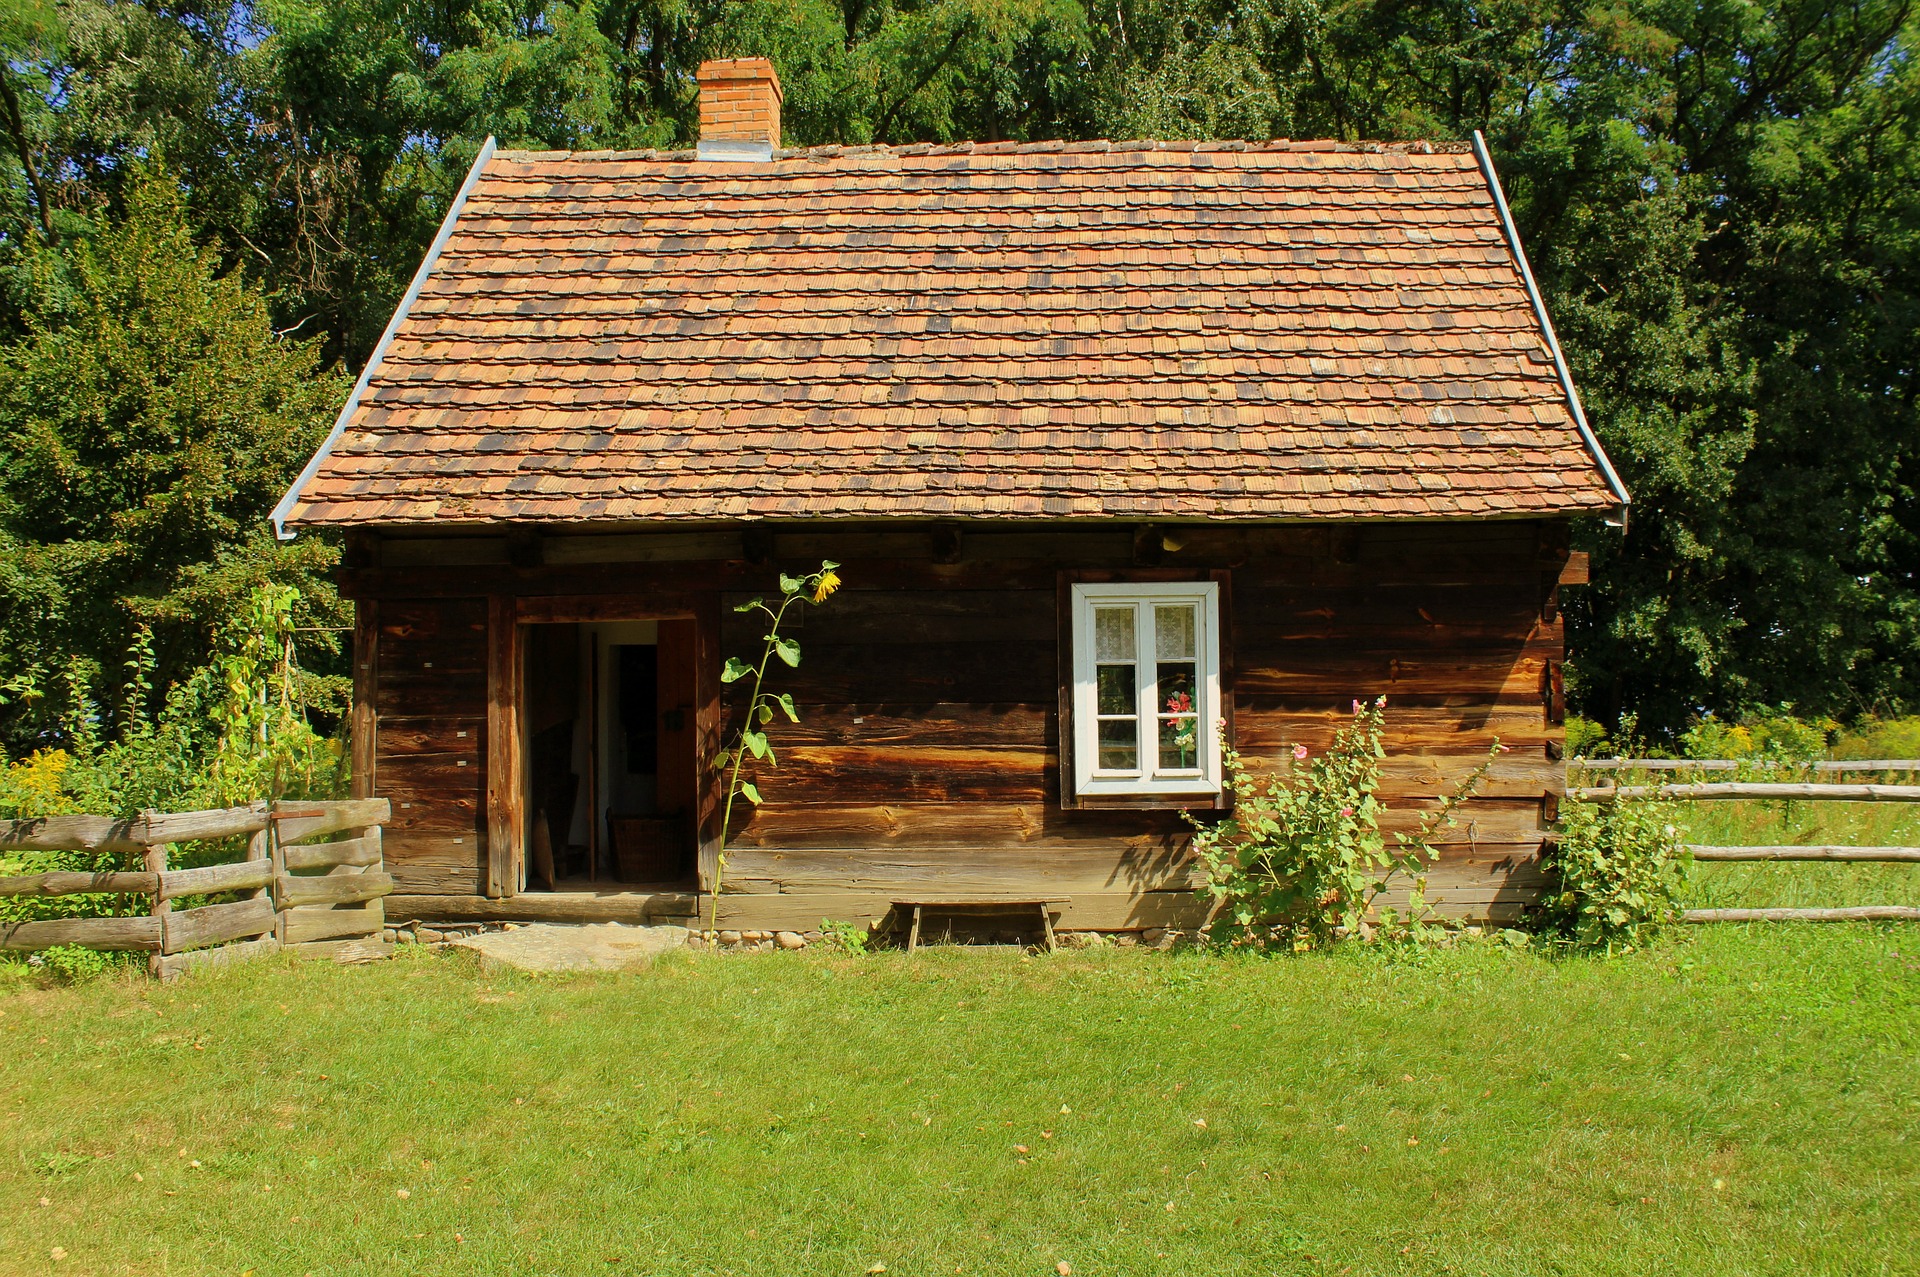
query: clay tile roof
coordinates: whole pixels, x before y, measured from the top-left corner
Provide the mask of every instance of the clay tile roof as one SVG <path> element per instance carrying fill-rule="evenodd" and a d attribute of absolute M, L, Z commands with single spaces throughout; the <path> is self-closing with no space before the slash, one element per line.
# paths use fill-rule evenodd
<path fill-rule="evenodd" d="M 1214 519 L 1485 517 L 1613 511 L 1623 503 L 1575 414 L 1476 154 L 1460 146 L 1129 142 L 831 147 L 778 153 L 772 163 L 696 163 L 690 153 L 496 153 L 482 163 L 337 431 L 280 511 L 287 526 L 856 517 Z"/>

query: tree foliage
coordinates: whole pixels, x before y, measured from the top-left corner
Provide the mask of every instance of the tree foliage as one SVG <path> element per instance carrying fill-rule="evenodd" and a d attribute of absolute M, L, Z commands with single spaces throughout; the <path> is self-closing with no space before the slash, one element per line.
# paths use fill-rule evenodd
<path fill-rule="evenodd" d="M 24 335 L 0 357 L 0 630 L 0 688 L 6 689 L 5 732 L 16 751 L 51 738 L 71 742 L 75 708 L 101 694 L 124 705 L 134 685 L 127 655 L 149 642 L 160 689 L 179 683 L 211 657 L 218 630 L 267 582 L 302 583 L 311 602 L 301 613 L 309 623 L 334 619 L 338 610 L 323 576 L 334 556 L 323 541 L 278 547 L 262 517 L 324 433 L 343 390 L 338 378 L 318 374 L 316 348 L 276 337 L 263 300 L 237 273 L 217 274 L 213 251 L 194 246 L 172 181 L 156 172 L 135 180 L 124 222 L 57 255 L 34 256 Z"/>
<path fill-rule="evenodd" d="M 1644 729 L 1677 732 L 1693 714 L 1785 702 L 1811 713 L 1895 712 L 1920 700 L 1920 607 L 1912 465 L 1920 138 L 1911 0 L 983 0 L 13 0 L 0 32 L 7 58 L 0 96 L 0 332 L 30 340 L 45 303 L 41 265 L 131 217 L 143 164 L 164 156 L 198 244 L 255 287 L 280 331 L 319 343 L 318 366 L 364 360 L 484 136 L 513 147 L 689 146 L 698 127 L 694 70 L 705 57 L 766 54 L 781 70 L 786 138 L 793 144 L 1111 137 L 1489 138 L 1591 415 L 1637 500 L 1627 533 L 1588 529 L 1598 584 L 1571 600 L 1578 701 L 1604 719 L 1637 710 Z"/>

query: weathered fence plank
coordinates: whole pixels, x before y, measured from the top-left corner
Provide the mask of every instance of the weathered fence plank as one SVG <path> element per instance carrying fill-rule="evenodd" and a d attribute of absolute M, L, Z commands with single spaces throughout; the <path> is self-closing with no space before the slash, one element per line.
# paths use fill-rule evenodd
<path fill-rule="evenodd" d="M 162 953 L 170 954 L 268 932 L 274 929 L 275 911 L 272 901 L 264 899 L 250 899 L 242 901 L 204 906 L 189 910 L 165 913 L 161 918 L 163 933 Z"/>
<path fill-rule="evenodd" d="M 271 935 L 255 940 L 243 941 L 215 948 L 161 955 L 157 962 L 157 975 L 164 981 L 171 981 L 192 970 L 222 967 L 256 957 L 268 956 L 281 950 L 278 941 Z"/>
<path fill-rule="evenodd" d="M 286 868 L 290 870 L 324 868 L 339 866 L 368 866 L 382 863 L 382 841 L 378 827 L 363 837 L 335 842 L 283 847 L 283 852 Z"/>
<path fill-rule="evenodd" d="M 168 872 L 159 877 L 158 893 L 163 900 L 171 900 L 186 896 L 255 889 L 270 885 L 273 879 L 271 864 L 263 860 L 250 860 Z"/>
<path fill-rule="evenodd" d="M 388 873 L 370 871 L 336 876 L 301 877 L 287 876 L 280 879 L 277 887 L 281 908 L 324 904 L 343 904 L 356 903 L 388 895 L 393 891 L 394 881 Z"/>
<path fill-rule="evenodd" d="M 376 933 L 384 927 L 384 909 L 382 899 L 374 899 L 363 905 L 340 908 L 306 907 L 287 910 L 280 916 L 284 929 L 283 942 L 290 945 L 322 940 L 361 936 Z"/>
<path fill-rule="evenodd" d="M 0 897 L 21 896 L 37 896 L 50 897 L 79 894 L 145 894 L 155 891 L 158 883 L 156 875 L 143 872 L 112 872 L 94 873 L 57 871 L 28 876 L 0 878 Z"/>
<path fill-rule="evenodd" d="M 324 834 L 361 826 L 383 825 L 391 819 L 391 805 L 388 799 L 360 799 L 308 804 L 288 803 L 274 813 L 278 836 L 282 845 L 290 845 Z"/>
<path fill-rule="evenodd" d="M 1728 800 L 1740 799 L 1881 802 L 1920 802 L 1920 787 L 1869 784 L 1775 783 L 1714 782 L 1695 784 L 1666 784 L 1655 786 L 1608 786 L 1572 788 L 1566 792 L 1569 799 L 1593 802 L 1623 799 Z"/>
<path fill-rule="evenodd" d="M 1690 845 L 1688 849 L 1696 860 L 1752 862 L 1789 861 L 1920 862 L 1920 847 L 1859 847 L 1824 845 L 1726 846 L 1706 846 Z"/>
<path fill-rule="evenodd" d="M 130 917 L 51 919 L 0 925 L 0 948 L 15 950 L 40 950 L 58 945 L 75 944 L 103 950 L 159 951 L 162 940 L 160 919 L 150 916 Z"/>
<path fill-rule="evenodd" d="M 252 832 L 265 827 L 268 805 L 263 801 L 236 808 L 172 814 L 148 813 L 125 819 L 81 815 L 28 818 L 0 823 L 0 850 L 91 850 L 136 854 L 155 844 L 223 838 Z"/>
<path fill-rule="evenodd" d="M 1748 908 L 1692 909 L 1683 912 L 1682 921 L 1688 923 L 1744 922 L 1776 922 L 1920 921 L 1920 907 L 1896 906 L 1857 906 L 1837 908 Z"/>

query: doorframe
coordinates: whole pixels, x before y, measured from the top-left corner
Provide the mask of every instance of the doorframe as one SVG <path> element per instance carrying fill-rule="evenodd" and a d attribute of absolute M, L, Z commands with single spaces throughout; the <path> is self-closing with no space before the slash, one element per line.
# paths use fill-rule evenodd
<path fill-rule="evenodd" d="M 700 764 L 711 755 L 720 734 L 718 595 L 677 591 L 581 595 L 490 595 L 488 634 L 487 839 L 486 894 L 493 899 L 518 895 L 524 875 L 530 799 L 525 720 L 527 626 L 538 624 L 587 624 L 622 621 L 692 620 L 695 624 L 695 730 L 696 770 L 704 776 L 711 772 Z M 718 801 L 713 785 L 705 784 L 698 791 L 695 838 L 697 863 L 704 868 Z"/>

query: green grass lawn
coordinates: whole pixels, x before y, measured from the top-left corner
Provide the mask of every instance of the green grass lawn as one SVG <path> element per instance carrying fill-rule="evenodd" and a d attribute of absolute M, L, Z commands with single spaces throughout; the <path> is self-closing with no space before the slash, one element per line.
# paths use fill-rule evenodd
<path fill-rule="evenodd" d="M 1397 963 L 1360 951 L 1273 960 L 1102 950 L 1023 959 L 1006 950 L 933 949 L 918 955 L 672 955 L 644 973 L 598 977 L 485 976 L 464 957 L 421 955 L 361 969 L 274 961 L 158 987 L 132 977 L 0 997 L 0 1271 L 37 1273 L 718 1274 L 1055 1274 L 1211 1274 L 1886 1273 L 1919 1271 L 1920 928 L 1851 926 L 1705 929 L 1622 959 L 1553 959 L 1484 941 Z"/>
<path fill-rule="evenodd" d="M 1920 805 L 1884 803 L 1704 802 L 1676 806 L 1676 822 L 1688 842 L 1705 845 L 1783 845 L 1920 846 Z M 1920 864 L 1778 862 L 1766 864 L 1715 863 L 1696 866 L 1689 904 L 1696 907 L 1836 907 L 1856 905 L 1920 905 Z"/>

